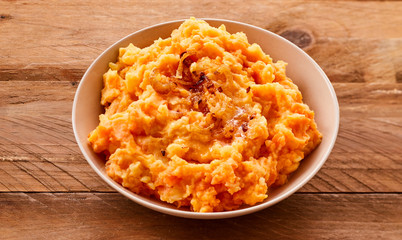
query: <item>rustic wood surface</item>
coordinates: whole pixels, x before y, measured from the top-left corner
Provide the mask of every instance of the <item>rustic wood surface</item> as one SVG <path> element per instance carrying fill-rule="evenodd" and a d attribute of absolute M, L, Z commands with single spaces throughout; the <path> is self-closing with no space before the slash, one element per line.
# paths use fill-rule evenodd
<path fill-rule="evenodd" d="M 119 1 L 113 4 L 108 1 L 38 1 L 0 0 L 0 224 L 0 239 L 128 239 L 223 239 L 402 239 L 402 1 L 243 1 L 239 0 L 177 1 Z M 333 152 L 319 173 L 299 191 L 279 204 L 260 212 L 238 218 L 222 220 L 187 220 L 158 213 L 137 205 L 117 193 L 100 179 L 85 161 L 76 144 L 71 127 L 71 110 L 74 93 L 83 74 L 92 61 L 107 47 L 121 38 L 144 27 L 166 21 L 187 18 L 191 16 L 229 19 L 249 23 L 282 35 L 295 43 L 316 60 L 327 74 L 337 93 L 341 114 L 340 130 Z"/>

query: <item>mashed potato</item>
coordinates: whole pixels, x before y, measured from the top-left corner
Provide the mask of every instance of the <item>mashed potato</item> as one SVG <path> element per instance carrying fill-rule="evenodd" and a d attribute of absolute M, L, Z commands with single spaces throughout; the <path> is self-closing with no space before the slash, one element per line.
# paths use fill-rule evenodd
<path fill-rule="evenodd" d="M 296 85 L 285 74 L 286 63 L 282 61 L 275 62 L 256 44 L 249 44 L 245 33 L 229 34 L 223 25 L 218 28 L 211 27 L 206 22 L 192 18 L 173 31 L 170 38 L 156 40 L 151 46 L 141 49 L 131 44 L 120 50 L 117 62 L 108 64 L 110 68 L 103 76 L 104 86 L 100 103 L 105 107 L 105 113 L 99 116 L 100 122 L 98 127 L 90 133 L 89 140 L 95 152 L 106 154 L 106 170 L 108 175 L 123 186 L 138 194 L 155 197 L 178 207 L 189 206 L 192 211 L 207 212 L 233 210 L 244 204 L 253 205 L 267 198 L 269 187 L 285 184 L 290 174 L 298 168 L 300 161 L 320 143 L 321 137 L 314 121 L 314 114 L 302 100 L 302 96 Z"/>

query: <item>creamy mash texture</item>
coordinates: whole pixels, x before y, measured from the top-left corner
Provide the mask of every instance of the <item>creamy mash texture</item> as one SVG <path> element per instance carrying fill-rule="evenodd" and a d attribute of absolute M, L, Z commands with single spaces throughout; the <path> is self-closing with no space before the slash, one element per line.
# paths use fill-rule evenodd
<path fill-rule="evenodd" d="M 286 75 L 286 63 L 282 61 L 275 62 L 256 44 L 250 44 L 244 33 L 229 34 L 223 25 L 218 28 L 211 27 L 204 21 L 191 18 L 171 33 L 171 37 L 157 40 L 151 45 L 142 49 L 132 45 L 120 49 L 117 62 L 109 64 L 110 69 L 103 75 L 104 87 L 101 93 L 101 102 L 106 112 L 99 116 L 100 123 L 89 135 L 89 141 L 94 151 L 106 155 L 106 171 L 111 178 L 133 192 L 145 196 L 151 196 L 179 207 L 189 207 L 192 211 L 207 212 L 234 210 L 243 205 L 253 205 L 267 198 L 269 188 L 285 184 L 290 174 L 298 168 L 300 161 L 318 145 L 322 138 L 314 120 L 314 113 L 302 100 L 302 95 L 297 86 Z"/>

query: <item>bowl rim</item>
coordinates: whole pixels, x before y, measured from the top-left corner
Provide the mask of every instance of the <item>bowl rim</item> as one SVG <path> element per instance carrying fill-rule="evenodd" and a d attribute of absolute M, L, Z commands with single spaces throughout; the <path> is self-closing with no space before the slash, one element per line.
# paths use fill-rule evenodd
<path fill-rule="evenodd" d="M 340 117 L 339 106 L 335 91 L 329 79 L 321 68 L 308 54 L 291 42 L 283 37 L 265 29 L 249 24 L 232 20 L 213 18 L 196 18 L 207 22 L 210 21 L 220 22 L 223 24 L 228 23 L 240 25 L 247 28 L 251 28 L 259 31 L 263 31 L 275 38 L 284 41 L 292 47 L 294 51 L 301 53 L 318 71 L 324 80 L 327 87 L 329 89 L 334 106 L 335 114 L 334 124 L 335 126 L 334 133 L 330 141 L 329 147 L 325 151 L 323 156 L 306 177 L 302 178 L 294 187 L 286 191 L 271 201 L 263 202 L 256 205 L 234 210 L 219 212 L 214 212 L 202 213 L 164 207 L 156 204 L 150 201 L 143 200 L 140 195 L 131 192 L 120 185 L 106 175 L 97 168 L 83 147 L 78 136 L 76 118 L 77 98 L 83 86 L 82 82 L 102 58 L 112 49 L 118 46 L 123 42 L 133 36 L 156 27 L 184 22 L 186 19 L 173 20 L 156 24 L 143 28 L 128 35 L 122 38 L 108 47 L 92 62 L 81 79 L 76 91 L 72 107 L 72 125 L 75 138 L 81 152 L 94 171 L 111 187 L 126 197 L 138 204 L 153 210 L 163 213 L 179 217 L 198 219 L 215 219 L 230 218 L 244 215 L 256 212 L 262 210 L 279 202 L 289 197 L 312 179 L 321 168 L 328 158 L 335 144 L 339 129 L 339 121 Z"/>

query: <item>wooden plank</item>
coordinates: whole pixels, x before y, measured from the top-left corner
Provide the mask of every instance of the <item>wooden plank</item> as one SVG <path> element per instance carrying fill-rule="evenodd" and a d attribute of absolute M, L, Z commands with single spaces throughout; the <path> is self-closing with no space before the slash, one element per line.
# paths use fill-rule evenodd
<path fill-rule="evenodd" d="M 389 83 L 402 82 L 402 40 L 385 40 L 381 41 L 373 40 L 348 40 L 331 39 L 329 40 L 321 40 L 305 47 L 305 51 L 322 67 L 332 82 L 368 82 Z M 19 65 L 11 66 L 3 65 L 7 62 L 0 63 L 0 81 L 69 81 L 73 85 L 78 83 L 89 65 L 98 55 L 95 55 L 79 68 L 70 68 L 70 66 L 48 66 L 48 64 L 43 64 L 26 67 Z M 288 38 L 294 42 L 299 41 L 290 36 Z"/>
<path fill-rule="evenodd" d="M 32 191 L 39 192 L 56 191 L 60 192 L 79 191 L 113 191 L 95 173 L 87 164 L 76 145 L 42 144 L 13 144 L 0 147 L 5 150 L 0 155 L 0 191 L 4 192 L 11 191 Z M 360 151 L 345 147 L 351 144 L 340 136 L 338 142 L 326 163 L 316 176 L 299 191 L 304 192 L 400 192 L 402 188 L 402 169 L 400 148 L 380 150 L 363 146 Z"/>
<path fill-rule="evenodd" d="M 40 160 L 24 155 L 15 154 L 7 156 L 0 156 L 0 192 L 87 192 L 91 191 L 112 192 L 115 191 L 104 183 L 89 166 L 80 154 L 70 155 L 53 154 L 49 157 L 40 156 Z M 311 193 L 324 192 L 333 193 L 344 192 L 401 192 L 402 186 L 402 168 L 399 160 L 394 160 L 400 158 L 400 153 L 389 155 L 384 155 L 373 153 L 362 153 L 358 152 L 350 153 L 338 153 L 334 152 L 327 161 L 323 168 L 319 171 L 317 175 L 302 188 L 298 191 Z"/>
<path fill-rule="evenodd" d="M 2 100 L 0 103 L 0 109 L 3 116 L 18 114 L 27 115 L 53 115 L 62 116 L 70 114 L 72 101 L 77 87 L 77 83 L 65 81 L 37 81 L 33 83 L 29 81 L 0 81 L 0 97 Z M 333 83 L 340 105 L 342 115 L 352 116 L 356 113 L 370 115 L 381 115 L 384 117 L 399 117 L 402 110 L 396 106 L 401 105 L 402 95 L 402 85 L 398 83 L 389 84 L 369 83 Z"/>
<path fill-rule="evenodd" d="M 103 180 L 99 178 L 86 162 L 81 155 L 69 156 L 64 156 L 63 162 L 52 162 L 56 158 L 60 158 L 60 155 L 56 155 L 51 158 L 42 157 L 39 161 L 35 160 L 15 161 L 0 161 L 0 192 L 18 192 L 22 191 L 27 192 L 87 192 L 91 191 L 114 192 Z M 81 160 L 68 162 L 72 158 L 78 158 Z"/>
<path fill-rule="evenodd" d="M 81 66 L 81 68 L 75 69 L 70 69 L 62 67 L 63 66 L 58 67 L 52 66 L 54 67 L 49 67 L 37 66 L 30 68 L 20 68 L 17 66 L 13 68 L 7 69 L 2 69 L 0 64 L 0 81 L 50 81 L 48 82 L 55 81 L 65 81 L 69 82 L 74 86 L 81 79 L 85 72 L 87 66 Z"/>
<path fill-rule="evenodd" d="M 33 83 L 29 81 L 0 81 L 0 97 L 2 100 L 0 103 L 0 110 L 3 116 L 28 115 L 33 116 L 44 115 L 62 118 L 71 114 L 71 106 L 77 86 L 75 83 L 64 81 L 37 81 Z M 380 121 L 378 118 L 395 118 L 396 122 L 402 110 L 399 106 L 402 104 L 402 85 L 397 83 L 390 84 L 362 83 L 332 83 L 335 88 L 340 106 L 342 117 L 356 117 L 360 114 L 366 117 L 373 117 Z"/>
<path fill-rule="evenodd" d="M 373 40 L 350 38 L 345 39 L 333 38 L 319 40 L 309 48 L 305 50 L 320 66 L 324 70 L 331 82 L 365 82 L 388 83 L 402 82 L 402 33 L 398 39 L 380 40 Z"/>
<path fill-rule="evenodd" d="M 184 219 L 161 214 L 137 205 L 119 194 L 109 193 L 69 193 L 65 194 L 39 193 L 1 193 L 0 198 L 0 215 L 2 238 L 9 239 L 41 239 L 46 238 L 69 239 L 108 239 L 112 238 L 121 239 L 131 238 L 140 239 L 189 239 L 193 238 L 206 239 L 297 239 L 301 238 L 306 239 L 399 239 L 402 235 L 402 196 L 398 194 L 361 194 L 351 195 L 335 194 L 331 195 L 323 194 L 296 194 L 276 205 L 262 211 L 249 215 L 231 219 L 213 220 L 198 220 Z"/>
<path fill-rule="evenodd" d="M 89 1 L 83 2 L 75 0 L 68 3 L 57 1 L 0 1 L 1 17 L 0 25 L 3 33 L 0 42 L 0 80 L 14 79 L 23 75 L 28 79 L 54 80 L 68 77 L 77 79 L 95 58 L 110 45 L 119 39 L 139 29 L 165 21 L 187 18 L 191 16 L 202 17 L 223 18 L 246 22 L 269 30 L 282 35 L 306 50 L 323 68 L 333 82 L 402 82 L 402 17 L 397 10 L 402 8 L 402 2 L 384 2 L 334 1 L 253 1 L 248 3 L 247 7 L 240 8 L 236 11 L 221 11 L 231 6 L 241 6 L 243 2 L 239 0 L 223 1 L 199 1 L 190 3 L 184 0 L 179 1 L 175 4 L 167 4 L 161 1 L 136 1 L 128 7 L 124 4 L 109 4 L 105 1 Z M 32 69 L 41 69 L 43 74 L 32 73 Z"/>
<path fill-rule="evenodd" d="M 1 83 L 0 98 L 4 101 L 0 103 L 0 164 L 0 183 L 0 191 L 36 191 L 40 192 L 53 191 L 63 192 L 76 191 L 112 191 L 92 170 L 87 164 L 81 154 L 75 141 L 71 127 L 71 104 L 76 86 L 67 81 L 37 81 L 33 84 L 29 81 L 5 81 Z M 342 83 L 334 83 L 341 109 L 341 124 L 337 142 L 331 155 L 321 171 L 300 191 L 305 192 L 400 192 L 402 188 L 402 150 L 400 146 L 402 139 L 402 84 Z"/>
<path fill-rule="evenodd" d="M 65 81 L 40 81 L 33 83 L 29 81 L 0 81 L 0 97 L 2 100 L 0 103 L 0 110 L 2 114 L 0 116 L 6 116 L 10 114 L 31 115 L 44 115 L 42 114 L 57 116 L 62 116 L 71 115 L 72 102 L 74 98 L 75 91 L 77 87 L 76 83 Z"/>

